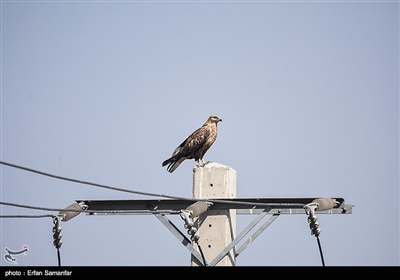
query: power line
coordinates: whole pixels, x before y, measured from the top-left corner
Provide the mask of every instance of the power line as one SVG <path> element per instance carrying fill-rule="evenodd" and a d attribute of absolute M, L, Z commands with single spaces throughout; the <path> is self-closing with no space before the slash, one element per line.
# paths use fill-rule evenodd
<path fill-rule="evenodd" d="M 0 201 L 0 205 L 12 206 L 13 207 L 26 208 L 35 210 L 54 211 L 60 212 L 61 211 L 75 212 L 91 214 L 95 213 L 104 214 L 123 214 L 136 213 L 140 214 L 159 213 L 163 213 L 166 211 L 148 210 L 90 210 L 63 208 L 64 209 L 58 208 L 53 208 L 34 206 L 22 204 L 13 203 Z M 27 217 L 25 218 L 34 217 L 38 218 L 43 217 L 52 217 L 55 215 L 48 215 L 0 215 L 0 218 L 14 218 L 12 217 L 19 218 L 16 216 L 21 216 L 20 218 Z M 179 211 L 167 211 L 170 213 L 179 214 Z"/>
<path fill-rule="evenodd" d="M 175 197 L 161 194 L 157 194 L 145 192 L 131 190 L 119 188 L 114 187 L 101 184 L 94 183 L 86 181 L 79 180 L 65 177 L 52 174 L 25 167 L 14 164 L 1 161 L 0 160 L 0 164 L 27 171 L 54 178 L 67 181 L 83 184 L 90 185 L 103 188 L 110 189 L 118 191 L 132 193 L 141 195 L 156 196 L 164 197 L 169 198 L 177 198 Z"/>
<path fill-rule="evenodd" d="M 0 215 L 0 218 L 45 218 L 49 217 L 51 218 L 55 215 L 48 214 L 46 215 Z"/>
<path fill-rule="evenodd" d="M 22 204 L 12 203 L 8 202 L 4 202 L 0 201 L 0 204 L 8 206 L 18 207 L 21 208 L 25 208 L 37 210 L 54 211 L 62 211 L 66 209 L 53 208 L 43 207 L 33 206 Z M 67 211 L 84 212 L 84 210 L 78 210 L 72 209 Z"/>
<path fill-rule="evenodd" d="M 323 254 L 322 249 L 319 238 L 317 235 L 317 241 L 319 249 L 321 259 L 322 263 L 322 266 L 325 267 L 324 257 Z"/>

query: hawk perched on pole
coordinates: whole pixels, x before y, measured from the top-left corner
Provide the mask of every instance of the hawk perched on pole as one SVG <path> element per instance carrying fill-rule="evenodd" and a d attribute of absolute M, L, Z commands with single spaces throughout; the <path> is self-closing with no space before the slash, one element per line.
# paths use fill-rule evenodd
<path fill-rule="evenodd" d="M 163 162 L 162 164 L 163 168 L 164 166 L 168 165 L 167 171 L 171 173 L 186 159 L 194 159 L 198 162 L 198 166 L 203 167 L 205 164 L 203 159 L 204 155 L 214 142 L 217 137 L 217 123 L 223 120 L 215 115 L 211 115 L 203 125 L 203 126 L 196 130 L 183 141 L 174 151 L 171 157 Z"/>

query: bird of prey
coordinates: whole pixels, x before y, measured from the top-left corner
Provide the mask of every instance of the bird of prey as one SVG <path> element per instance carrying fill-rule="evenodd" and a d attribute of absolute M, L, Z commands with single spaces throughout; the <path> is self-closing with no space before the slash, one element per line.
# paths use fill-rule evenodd
<path fill-rule="evenodd" d="M 215 115 L 211 115 L 203 125 L 203 126 L 196 130 L 183 141 L 174 151 L 171 157 L 163 162 L 162 164 L 163 168 L 164 166 L 168 165 L 167 171 L 171 173 L 185 160 L 194 158 L 197 163 L 198 161 L 198 166 L 203 167 L 205 164 L 203 159 L 204 155 L 214 142 L 217 136 L 217 123 L 223 120 Z"/>

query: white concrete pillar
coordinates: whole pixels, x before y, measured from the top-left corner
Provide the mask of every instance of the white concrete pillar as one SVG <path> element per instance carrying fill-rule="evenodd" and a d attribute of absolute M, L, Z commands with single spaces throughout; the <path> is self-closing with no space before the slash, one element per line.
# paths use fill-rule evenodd
<path fill-rule="evenodd" d="M 236 233 L 236 210 L 220 210 L 222 211 L 212 210 L 212 206 L 209 210 L 199 216 L 195 224 L 199 231 L 199 243 L 204 254 L 205 258 L 208 263 L 212 262 L 221 251 L 227 247 L 235 237 Z M 217 198 L 236 198 L 236 171 L 228 166 L 217 163 L 209 163 L 202 167 L 195 167 L 193 170 L 193 198 L 208 198 L 212 199 Z M 234 248 L 215 266 L 234 266 L 236 262 L 235 257 Z M 200 265 L 196 259 L 192 257 L 191 266 L 196 266 Z M 193 243 L 193 247 L 198 249 L 197 244 Z"/>

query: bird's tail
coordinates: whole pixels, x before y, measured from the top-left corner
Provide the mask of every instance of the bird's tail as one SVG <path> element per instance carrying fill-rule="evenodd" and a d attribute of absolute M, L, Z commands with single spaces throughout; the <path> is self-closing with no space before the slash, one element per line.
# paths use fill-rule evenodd
<path fill-rule="evenodd" d="M 173 157 L 172 157 L 168 159 L 163 162 L 162 165 L 163 167 L 167 165 L 167 164 L 171 164 L 171 163 L 175 162 L 175 158 Z"/>
<path fill-rule="evenodd" d="M 182 161 L 176 161 L 175 157 L 172 157 L 168 159 L 163 162 L 162 165 L 163 167 L 167 165 L 168 165 L 167 170 L 167 171 L 171 173 L 180 165 Z"/>

